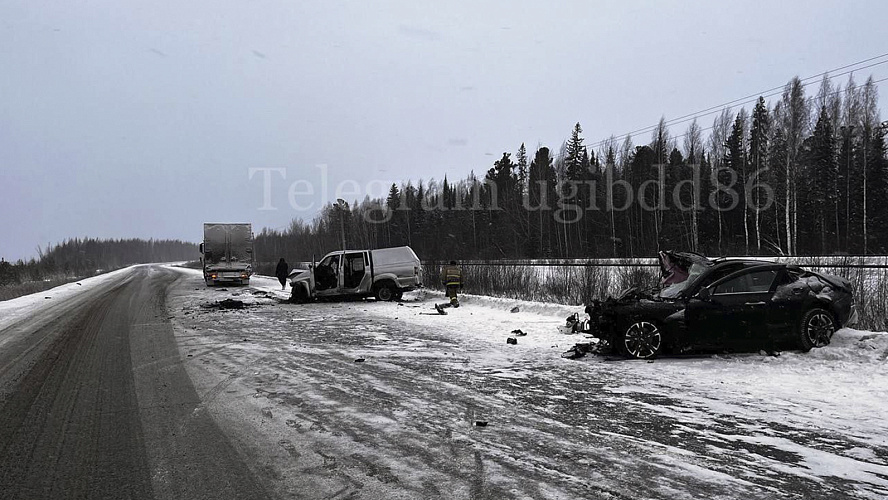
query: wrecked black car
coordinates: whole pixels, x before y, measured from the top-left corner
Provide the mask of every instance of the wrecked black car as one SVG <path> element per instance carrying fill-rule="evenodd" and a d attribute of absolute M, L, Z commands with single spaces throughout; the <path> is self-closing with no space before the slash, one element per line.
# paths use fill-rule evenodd
<path fill-rule="evenodd" d="M 751 259 L 710 259 L 698 254 L 686 252 L 660 252 L 661 281 L 658 291 L 646 292 L 633 288 L 604 301 L 595 301 L 585 308 L 590 320 L 584 329 L 605 342 L 615 351 L 631 358 L 648 359 L 664 352 L 679 353 L 691 350 L 736 351 L 776 350 L 778 346 L 793 345 L 805 351 L 828 344 L 834 331 L 841 327 L 856 324 L 857 318 L 850 282 L 844 278 L 807 271 L 797 266 Z"/>

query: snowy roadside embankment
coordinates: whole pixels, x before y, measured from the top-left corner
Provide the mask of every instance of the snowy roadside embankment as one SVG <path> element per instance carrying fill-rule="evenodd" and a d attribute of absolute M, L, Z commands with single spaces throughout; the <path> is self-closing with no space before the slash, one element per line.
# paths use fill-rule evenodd
<path fill-rule="evenodd" d="M 468 294 L 459 294 L 461 308 L 448 308 L 446 316 L 439 315 L 434 308 L 435 302 L 444 303 L 448 301 L 443 292 L 427 289 L 421 289 L 405 293 L 402 302 L 377 302 L 371 299 L 363 302 L 343 304 L 360 304 L 361 311 L 378 318 L 389 318 L 423 328 L 444 329 L 453 335 L 463 335 L 476 340 L 504 344 L 507 337 L 515 337 L 512 330 L 521 330 L 526 336 L 518 337 L 519 348 L 534 347 L 557 348 L 559 354 L 574 343 L 583 341 L 583 336 L 559 334 L 557 327 L 564 324 L 567 317 L 575 313 L 583 314 L 583 308 L 560 304 L 519 300 Z M 251 278 L 251 288 L 263 291 L 276 298 L 286 300 L 290 295 L 290 287 L 283 291 L 276 278 L 254 274 Z"/>
<path fill-rule="evenodd" d="M 39 313 L 41 309 L 49 307 L 83 293 L 94 289 L 108 282 L 122 277 L 130 273 L 134 266 L 124 268 L 73 282 L 47 290 L 0 302 L 0 331 L 19 320 L 30 315 Z"/>
<path fill-rule="evenodd" d="M 198 271 L 180 270 L 193 276 L 170 299 L 190 376 L 215 417 L 243 438 L 243 449 L 270 464 L 282 479 L 273 483 L 282 496 L 316 487 L 331 495 L 341 492 L 372 497 L 472 497 L 472 484 L 482 484 L 503 498 L 583 498 L 632 492 L 632 498 L 876 498 L 888 496 L 888 398 L 888 334 L 844 329 L 837 332 L 831 345 L 806 353 L 787 351 L 777 358 L 760 354 L 700 355 L 631 362 L 592 354 L 579 360 L 564 360 L 560 354 L 585 336 L 558 333 L 565 317 L 583 308 L 461 294 L 461 307 L 439 316 L 432 306 L 447 299 L 438 291 L 422 290 L 406 294 L 403 303 L 366 300 L 305 304 L 285 303 L 288 294 L 273 277 L 253 276 L 250 288 L 203 288 Z M 248 304 L 243 310 L 222 310 L 214 305 L 232 298 Z M 506 338 L 517 337 L 517 345 L 507 345 Z M 489 424 L 480 429 L 472 424 L 480 420 Z"/>

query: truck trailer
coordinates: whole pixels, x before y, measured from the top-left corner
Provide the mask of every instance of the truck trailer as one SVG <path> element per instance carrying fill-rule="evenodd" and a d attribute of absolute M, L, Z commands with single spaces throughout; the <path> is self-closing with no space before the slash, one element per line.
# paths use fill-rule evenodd
<path fill-rule="evenodd" d="M 204 239 L 200 246 L 201 257 L 204 277 L 207 286 L 213 286 L 219 284 L 248 285 L 253 271 L 253 235 L 250 223 L 204 223 Z"/>

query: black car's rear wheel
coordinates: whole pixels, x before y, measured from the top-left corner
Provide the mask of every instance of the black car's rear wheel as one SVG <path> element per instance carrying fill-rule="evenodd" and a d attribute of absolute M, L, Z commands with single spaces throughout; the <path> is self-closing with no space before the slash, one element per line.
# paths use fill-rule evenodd
<path fill-rule="evenodd" d="M 836 329 L 834 318 L 830 312 L 820 308 L 816 308 L 810 310 L 804 314 L 800 323 L 800 334 L 799 342 L 802 350 L 807 351 L 815 347 L 822 347 L 828 345 Z"/>
<path fill-rule="evenodd" d="M 662 350 L 663 344 L 663 340 L 661 332 L 658 326 L 651 322 L 645 321 L 637 321 L 628 326 L 623 334 L 620 347 L 627 356 L 636 359 L 649 359 L 654 357 Z"/>

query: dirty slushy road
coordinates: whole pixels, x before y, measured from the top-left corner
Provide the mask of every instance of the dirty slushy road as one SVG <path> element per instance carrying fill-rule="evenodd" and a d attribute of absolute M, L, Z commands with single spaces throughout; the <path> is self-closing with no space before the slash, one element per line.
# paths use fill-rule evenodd
<path fill-rule="evenodd" d="M 814 384 L 826 385 L 836 377 L 804 372 L 795 358 L 731 357 L 627 362 L 591 357 L 569 362 L 558 355 L 576 339 L 552 333 L 556 321 L 522 313 L 492 327 L 503 335 L 475 331 L 480 317 L 496 322 L 497 315 L 470 303 L 444 317 L 425 317 L 429 302 L 377 303 L 372 301 L 300 305 L 282 303 L 266 289 L 207 289 L 196 273 L 159 266 L 139 266 L 124 278 L 0 330 L 0 473 L 3 498 L 490 498 L 881 498 L 888 494 L 888 446 L 884 424 L 861 400 L 851 423 L 833 406 L 803 392 L 797 399 L 744 388 L 729 373 L 745 372 L 797 378 L 799 370 Z M 530 335 L 507 347 L 506 334 L 518 324 Z M 215 308 L 221 299 L 246 301 L 244 310 Z M 871 375 L 886 376 L 880 366 Z"/>

